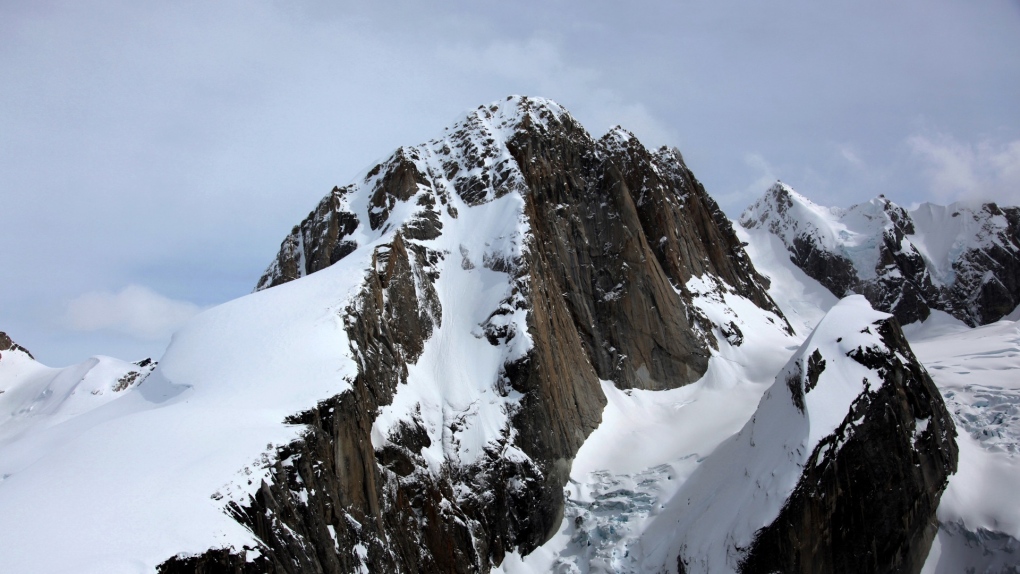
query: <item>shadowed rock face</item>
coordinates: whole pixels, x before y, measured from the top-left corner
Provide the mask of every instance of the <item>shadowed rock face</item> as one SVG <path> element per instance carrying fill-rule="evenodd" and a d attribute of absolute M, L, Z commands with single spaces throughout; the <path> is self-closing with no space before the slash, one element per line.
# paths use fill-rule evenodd
<path fill-rule="evenodd" d="M 859 349 L 848 358 L 878 371 L 882 381 L 877 381 L 855 400 L 840 427 L 816 445 L 794 491 L 775 520 L 757 533 L 740 570 L 745 573 L 885 572 L 894 573 L 920 572 L 938 528 L 936 510 L 949 476 L 956 471 L 958 457 L 955 426 L 934 383 L 914 357 L 896 321 L 890 318 L 876 326 L 886 349 Z M 824 370 L 824 364 L 815 362 L 813 369 Z"/>
<path fill-rule="evenodd" d="M 364 565 L 372 572 L 487 572 L 511 550 L 528 553 L 551 536 L 563 516 L 563 491 L 574 455 L 599 422 L 606 402 L 598 380 L 607 379 L 624 388 L 667 389 L 693 382 L 704 373 L 714 341 L 709 322 L 691 305 L 686 281 L 706 274 L 781 317 L 726 219 L 673 149 L 650 152 L 620 128 L 596 141 L 560 107 L 538 100 L 515 98 L 480 109 L 442 139 L 416 148 L 402 148 L 388 161 L 367 172 L 373 188 L 336 187 L 284 241 L 278 255 L 257 285 L 262 290 L 319 271 L 356 250 L 359 225 L 393 233 L 388 243 L 378 246 L 361 295 L 343 316 L 360 371 L 350 390 L 292 418 L 309 428 L 304 438 L 279 452 L 272 479 L 245 506 L 232 505 L 232 513 L 265 543 L 260 568 L 274 572 L 352 572 Z M 432 441 L 417 416 L 401 422 L 381 448 L 374 448 L 371 431 L 380 408 L 390 403 L 442 319 L 442 309 L 459 301 L 440 300 L 435 288 L 441 262 L 482 246 L 462 246 L 461 254 L 436 250 L 430 241 L 443 235 L 443 223 L 470 216 L 470 208 L 458 214 L 451 192 L 468 206 L 480 205 L 514 192 L 522 197 L 528 233 L 520 257 L 485 258 L 484 267 L 508 275 L 511 287 L 506 299 L 480 328 L 492 346 L 510 346 L 516 334 L 497 318 L 524 309 L 531 349 L 501 366 L 494 392 L 521 396 L 503 432 L 474 464 L 445 466 L 437 477 L 420 454 Z M 166 571 L 243 571 L 227 557 L 210 554 L 208 559 L 182 557 L 163 565 Z M 508 114 L 514 118 L 509 130 L 495 136 L 487 126 Z M 368 192 L 367 222 L 354 206 Z M 412 202 L 414 215 L 400 221 L 392 217 Z M 512 445 L 527 456 L 509 458 L 502 453 Z"/>

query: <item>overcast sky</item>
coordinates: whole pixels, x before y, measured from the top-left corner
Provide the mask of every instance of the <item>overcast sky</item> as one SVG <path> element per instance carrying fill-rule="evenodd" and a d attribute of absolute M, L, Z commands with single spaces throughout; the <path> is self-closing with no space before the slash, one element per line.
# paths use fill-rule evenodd
<path fill-rule="evenodd" d="M 0 328 L 51 366 L 64 366 L 98 353 L 133 360 L 161 354 L 173 329 L 195 312 L 249 292 L 287 234 L 334 185 L 343 184 L 399 146 L 430 140 L 466 111 L 510 94 L 545 96 L 567 107 L 596 137 L 620 123 L 649 146 L 676 145 L 707 189 L 733 218 L 778 178 L 821 204 L 848 206 L 883 193 L 902 205 L 973 198 L 1020 204 L 1020 1 L 950 0 L 572 2 L 375 2 L 369 7 L 326 1 L 2 1 L 0 7 Z"/>

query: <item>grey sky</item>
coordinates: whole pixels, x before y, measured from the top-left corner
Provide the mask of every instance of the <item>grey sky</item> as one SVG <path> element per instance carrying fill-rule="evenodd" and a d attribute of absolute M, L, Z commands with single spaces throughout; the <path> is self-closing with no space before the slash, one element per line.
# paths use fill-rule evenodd
<path fill-rule="evenodd" d="M 999 0 L 709 2 L 528 2 L 374 3 L 370 6 L 311 1 L 233 2 L 0 1 L 0 315 L 0 326 L 47 364 L 62 366 L 98 353 L 131 359 L 160 354 L 178 318 L 249 291 L 289 230 L 327 192 L 399 147 L 427 141 L 465 111 L 513 93 L 547 96 L 564 105 L 597 136 L 616 123 L 633 131 L 648 145 L 676 145 L 710 192 L 733 217 L 778 177 L 821 204 L 848 205 L 884 193 L 901 204 L 975 197 L 1020 204 L 1020 2 Z"/>

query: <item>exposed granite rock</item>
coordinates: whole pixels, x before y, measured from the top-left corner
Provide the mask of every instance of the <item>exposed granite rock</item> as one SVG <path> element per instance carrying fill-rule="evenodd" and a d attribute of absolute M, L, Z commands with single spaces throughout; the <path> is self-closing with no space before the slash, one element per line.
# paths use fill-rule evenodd
<path fill-rule="evenodd" d="M 335 187 L 318 205 L 284 240 L 276 258 L 259 281 L 257 289 L 267 288 L 296 279 L 325 268 L 353 252 L 357 247 L 357 243 L 349 238 L 359 224 L 358 218 L 348 210 L 347 201 L 352 185 L 343 188 Z"/>
<path fill-rule="evenodd" d="M 200 556 L 176 556 L 161 564 L 157 570 L 158 574 L 272 574 L 278 571 L 264 557 L 260 556 L 249 561 L 242 555 L 231 552 L 227 549 L 213 549 Z"/>
<path fill-rule="evenodd" d="M 952 313 L 972 325 L 988 324 L 997 321 L 1012 312 L 1020 302 L 1020 207 L 1000 207 L 994 203 L 982 204 L 981 210 L 973 214 L 961 213 L 958 217 L 970 216 L 989 229 L 989 234 L 993 239 L 980 248 L 965 251 L 952 265 L 956 280 L 949 291 L 948 297 L 959 311 Z M 1006 222 L 1002 228 L 996 229 L 989 222 L 994 219 Z"/>
<path fill-rule="evenodd" d="M 849 358 L 879 372 L 882 378 L 855 400 L 840 427 L 816 445 L 794 491 L 774 522 L 759 531 L 740 569 L 746 573 L 884 572 L 897 573 L 920 572 L 938 528 L 935 512 L 949 476 L 956 471 L 958 453 L 955 438 L 955 426 L 935 385 L 912 353 L 896 321 L 890 318 L 876 326 L 886 349 L 871 348 L 848 354 Z M 817 359 L 808 365 L 808 376 L 825 368 Z"/>

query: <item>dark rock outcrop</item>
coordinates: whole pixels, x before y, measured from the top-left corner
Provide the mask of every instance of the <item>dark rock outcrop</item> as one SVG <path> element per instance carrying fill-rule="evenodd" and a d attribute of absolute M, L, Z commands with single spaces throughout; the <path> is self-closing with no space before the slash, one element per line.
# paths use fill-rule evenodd
<path fill-rule="evenodd" d="M 13 350 L 23 352 L 31 358 L 34 358 L 28 350 L 14 342 L 5 332 L 0 332 L 0 353 L 9 350 Z"/>
<path fill-rule="evenodd" d="M 880 377 L 858 397 L 837 429 L 818 443 L 811 454 L 796 487 L 776 519 L 758 532 L 740 570 L 746 573 L 882 572 L 897 573 L 920 572 L 938 528 L 935 512 L 949 476 L 955 472 L 958 458 L 955 426 L 934 383 L 912 353 L 895 319 L 889 319 L 874 326 L 885 347 L 858 349 L 847 357 L 879 373 Z M 818 360 L 809 362 L 807 376 L 817 382 L 817 373 L 825 368 Z"/>
<path fill-rule="evenodd" d="M 358 218 L 347 209 L 346 195 L 351 191 L 350 187 L 342 188 L 334 187 L 331 193 L 321 200 L 316 209 L 297 226 L 291 232 L 284 240 L 275 260 L 259 281 L 257 289 L 263 289 L 296 279 L 329 266 L 353 252 L 357 247 L 356 242 L 348 238 L 358 226 Z"/>

